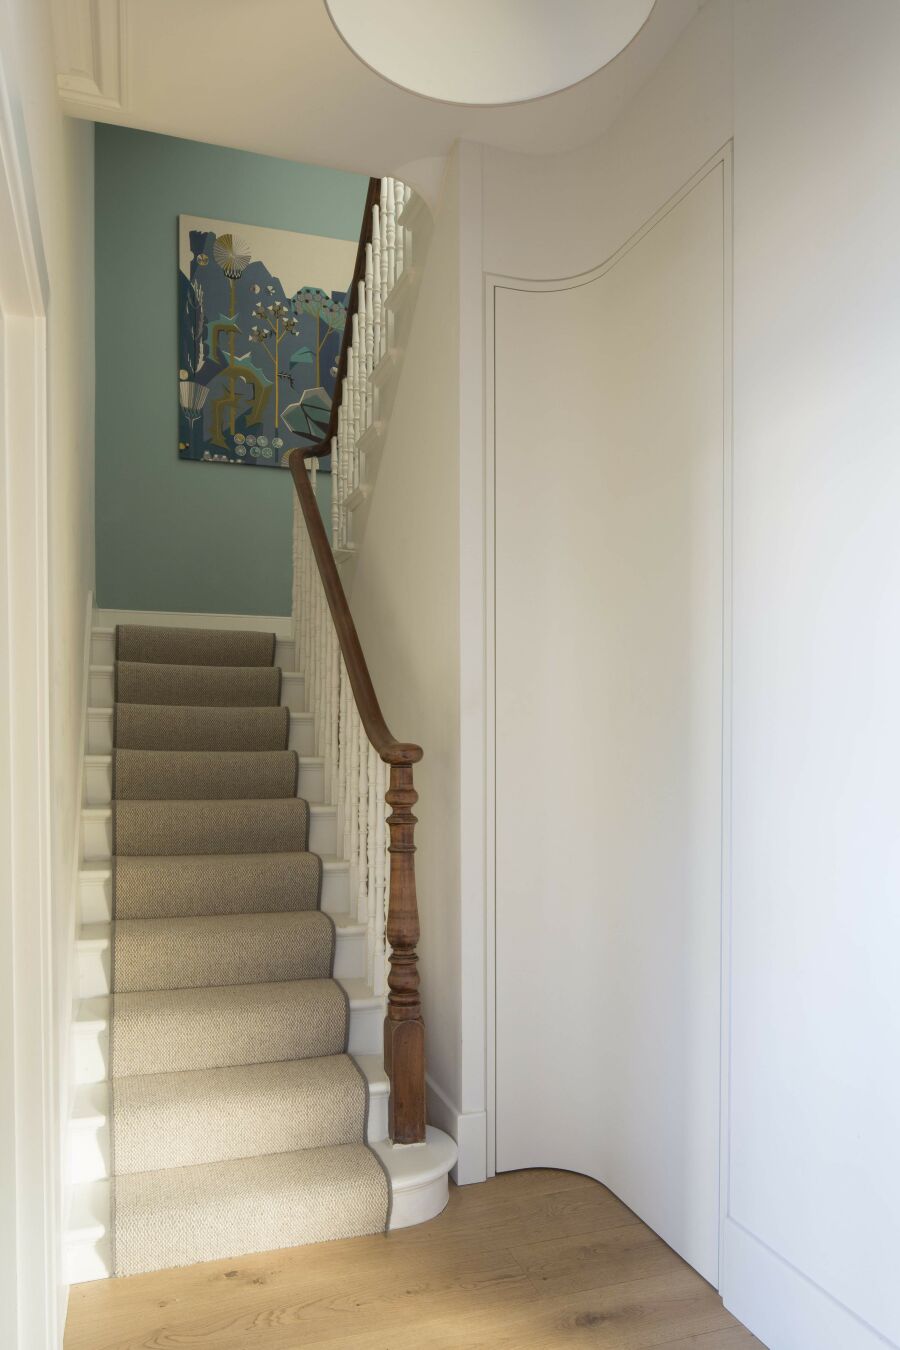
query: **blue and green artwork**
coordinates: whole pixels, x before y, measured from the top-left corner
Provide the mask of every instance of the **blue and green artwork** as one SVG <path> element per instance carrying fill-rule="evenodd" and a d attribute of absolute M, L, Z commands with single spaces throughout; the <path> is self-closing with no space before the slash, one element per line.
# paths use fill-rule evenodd
<path fill-rule="evenodd" d="M 247 466 L 286 467 L 289 454 L 298 445 L 318 443 L 325 436 L 331 409 L 338 361 L 347 317 L 346 290 L 353 271 L 356 246 L 348 241 L 188 216 L 179 216 L 178 335 L 179 455 L 184 460 Z"/>

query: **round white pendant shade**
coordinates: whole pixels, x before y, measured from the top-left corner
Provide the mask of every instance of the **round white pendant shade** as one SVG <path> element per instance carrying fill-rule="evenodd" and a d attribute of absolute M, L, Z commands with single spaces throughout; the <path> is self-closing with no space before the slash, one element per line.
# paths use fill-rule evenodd
<path fill-rule="evenodd" d="M 411 92 L 447 102 L 476 105 L 508 104 L 538 98 L 567 88 L 599 70 L 625 48 L 647 20 L 656 0 L 325 0 L 333 24 L 352 51 L 375 72 Z"/>

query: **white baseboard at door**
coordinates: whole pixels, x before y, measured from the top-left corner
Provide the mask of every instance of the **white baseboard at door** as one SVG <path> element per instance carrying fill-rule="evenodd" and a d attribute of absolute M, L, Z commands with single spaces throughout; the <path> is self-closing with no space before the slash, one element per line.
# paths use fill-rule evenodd
<path fill-rule="evenodd" d="M 721 1292 L 726 1308 L 766 1345 L 774 1350 L 888 1350 L 898 1344 L 862 1320 L 732 1219 L 725 1218 L 724 1263 Z"/>
<path fill-rule="evenodd" d="M 450 1175 L 457 1186 L 485 1181 L 487 1177 L 487 1121 L 486 1112 L 460 1112 L 429 1074 L 426 1078 L 426 1104 L 428 1121 L 437 1126 L 456 1141 L 458 1150 L 458 1160 Z"/>
<path fill-rule="evenodd" d="M 97 609 L 94 623 L 99 627 L 113 627 L 117 624 L 138 624 L 174 627 L 196 627 L 269 632 L 275 632 L 279 638 L 290 639 L 293 635 L 293 620 L 291 616 L 279 615 L 242 615 L 109 609 Z"/>

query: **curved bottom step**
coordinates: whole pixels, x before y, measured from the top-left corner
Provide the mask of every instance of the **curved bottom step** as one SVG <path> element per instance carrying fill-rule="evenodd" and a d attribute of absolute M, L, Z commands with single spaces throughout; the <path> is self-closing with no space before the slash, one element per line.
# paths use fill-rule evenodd
<path fill-rule="evenodd" d="M 448 1175 L 457 1158 L 457 1146 L 453 1139 L 435 1127 L 428 1125 L 426 1143 L 417 1145 L 395 1147 L 385 1140 L 372 1145 L 389 1173 L 393 1195 L 390 1230 L 400 1229 L 428 1221 L 442 1212 L 448 1201 Z M 110 1277 L 110 1181 L 104 1180 L 75 1187 L 66 1246 L 68 1283 L 74 1284 Z"/>

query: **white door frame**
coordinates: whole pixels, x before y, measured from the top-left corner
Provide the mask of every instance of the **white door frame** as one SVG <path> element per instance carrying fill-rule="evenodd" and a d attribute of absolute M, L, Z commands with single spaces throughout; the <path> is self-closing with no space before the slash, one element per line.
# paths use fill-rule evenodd
<path fill-rule="evenodd" d="M 9 65 L 12 43 L 0 43 L 0 473 L 0 882 L 3 892 L 0 913 L 0 1272 L 0 1342 L 11 1350 L 55 1350 L 62 1343 L 61 1212 L 60 1151 L 55 1122 L 59 1120 L 51 947 L 47 465 L 47 321 L 49 282 L 37 213 L 33 177 L 13 69 Z"/>

